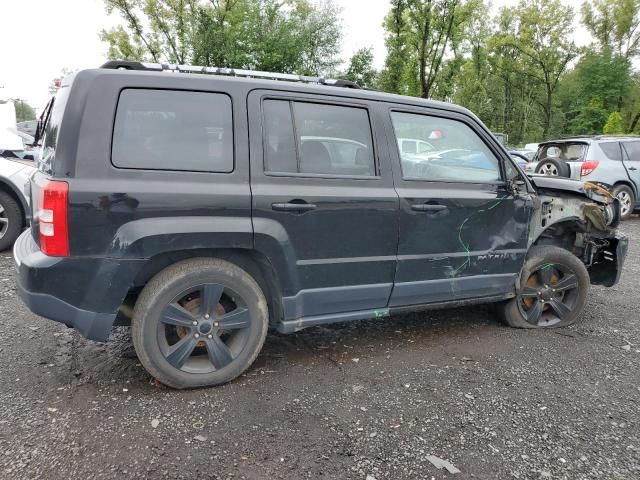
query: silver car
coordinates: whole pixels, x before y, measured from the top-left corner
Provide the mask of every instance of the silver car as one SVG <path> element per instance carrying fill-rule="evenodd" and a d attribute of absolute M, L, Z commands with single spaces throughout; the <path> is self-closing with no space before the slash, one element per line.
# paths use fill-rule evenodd
<path fill-rule="evenodd" d="M 578 137 L 540 143 L 533 161 L 525 165 L 525 172 L 572 178 L 577 180 L 588 181 L 606 186 L 621 202 L 623 219 L 629 218 L 634 211 L 640 209 L 640 137 L 604 136 Z"/>
<path fill-rule="evenodd" d="M 0 252 L 11 246 L 27 224 L 28 220 L 27 216 L 30 211 L 28 204 L 28 199 L 24 192 L 24 186 L 35 169 L 34 162 L 15 158 L 4 158 L 0 156 Z"/>

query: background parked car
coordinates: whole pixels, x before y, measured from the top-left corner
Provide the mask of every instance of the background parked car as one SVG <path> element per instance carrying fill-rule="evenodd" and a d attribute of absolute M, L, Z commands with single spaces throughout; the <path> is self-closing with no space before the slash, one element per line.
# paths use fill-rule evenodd
<path fill-rule="evenodd" d="M 545 142 L 540 144 L 533 161 L 527 164 L 524 170 L 528 173 L 537 173 L 552 176 L 566 177 L 598 183 L 607 186 L 620 201 L 622 205 L 622 218 L 626 219 L 636 210 L 640 207 L 639 201 L 640 197 L 640 137 L 593 136 L 595 137 L 579 137 Z"/>
<path fill-rule="evenodd" d="M 19 235 L 27 224 L 27 216 L 29 211 L 27 197 L 24 193 L 24 187 L 35 168 L 33 161 L 24 160 L 16 158 L 12 159 L 4 158 L 0 158 L 0 251 L 10 248 Z"/>

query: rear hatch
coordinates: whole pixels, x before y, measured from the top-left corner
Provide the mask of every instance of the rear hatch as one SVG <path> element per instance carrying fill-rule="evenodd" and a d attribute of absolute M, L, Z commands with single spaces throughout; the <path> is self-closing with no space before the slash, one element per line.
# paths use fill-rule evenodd
<path fill-rule="evenodd" d="M 552 141 L 539 144 L 538 149 L 532 162 L 526 166 L 526 173 L 534 173 L 539 162 L 547 158 L 555 158 L 568 164 L 570 169 L 570 178 L 580 179 L 581 164 L 586 158 L 589 147 L 589 143 L 585 141 L 580 141 L 573 140 L 569 141 Z"/>

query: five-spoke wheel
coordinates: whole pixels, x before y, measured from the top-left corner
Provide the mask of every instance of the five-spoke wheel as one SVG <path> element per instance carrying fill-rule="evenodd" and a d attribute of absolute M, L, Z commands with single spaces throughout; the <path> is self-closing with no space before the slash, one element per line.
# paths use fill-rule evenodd
<path fill-rule="evenodd" d="M 577 320 L 584 307 L 590 283 L 589 275 L 583 263 L 572 253 L 562 248 L 554 246 L 535 246 L 530 250 L 522 270 L 516 297 L 501 306 L 501 313 L 505 321 L 511 326 L 521 328 L 547 328 L 568 326 Z"/>
<path fill-rule="evenodd" d="M 133 321 L 133 339 L 137 354 L 147 370 L 165 384 L 178 388 L 214 385 L 226 382 L 238 376 L 252 363 L 262 346 L 266 333 L 268 321 L 266 302 L 261 290 L 253 278 L 246 272 L 235 265 L 218 259 L 193 259 L 178 263 L 161 272 L 147 284 L 136 303 Z"/>

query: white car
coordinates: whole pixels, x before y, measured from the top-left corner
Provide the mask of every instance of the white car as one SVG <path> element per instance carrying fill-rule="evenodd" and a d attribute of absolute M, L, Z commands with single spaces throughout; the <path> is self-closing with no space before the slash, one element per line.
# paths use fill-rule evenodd
<path fill-rule="evenodd" d="M 398 143 L 400 151 L 402 155 L 419 155 L 427 153 L 435 150 L 434 145 L 429 142 L 420 139 L 404 138 L 398 138 Z"/>

